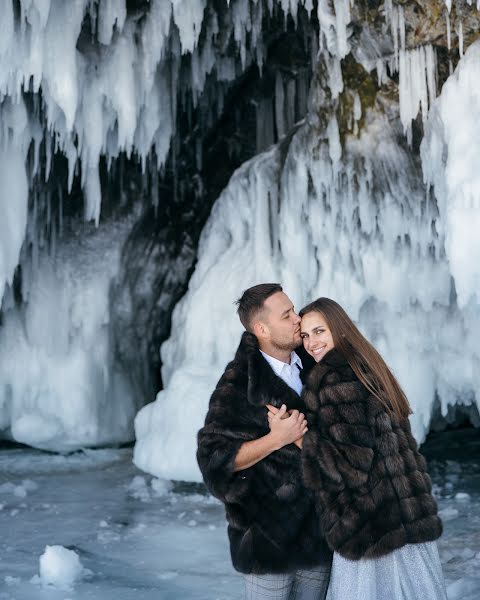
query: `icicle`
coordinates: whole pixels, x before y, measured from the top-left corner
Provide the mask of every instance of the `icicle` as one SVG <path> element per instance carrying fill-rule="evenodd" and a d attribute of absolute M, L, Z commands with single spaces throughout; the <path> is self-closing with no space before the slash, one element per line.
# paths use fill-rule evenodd
<path fill-rule="evenodd" d="M 463 47 L 463 25 L 461 21 L 460 21 L 458 25 L 457 34 L 458 32 L 459 50 L 459 54 L 460 58 L 462 58 L 464 54 Z"/>
<path fill-rule="evenodd" d="M 360 99 L 359 95 L 356 91 L 354 94 L 353 113 L 353 117 L 355 121 L 359 121 L 362 115 L 362 108 Z"/>
<path fill-rule="evenodd" d="M 332 116 L 327 127 L 328 145 L 329 152 L 332 163 L 334 177 L 337 177 L 339 171 L 340 165 L 340 161 L 342 154 L 342 150 L 340 140 L 338 125 L 337 121 L 335 116 Z"/>
<path fill-rule="evenodd" d="M 324 40 L 326 47 L 331 55 L 336 56 L 340 59 L 345 57 L 350 50 L 348 42 L 348 25 L 350 21 L 350 0 L 335 0 L 333 13 L 329 0 L 318 0 L 317 14 L 320 25 L 320 47 L 323 47 L 322 40 Z"/>
<path fill-rule="evenodd" d="M 23 106 L 22 96 L 27 90 L 33 98 L 33 113 L 23 122 L 22 131 L 13 129 L 14 149 L 24 156 L 33 142 L 32 164 L 29 176 L 32 182 L 39 169 L 39 155 L 45 153 L 45 179 L 49 178 L 56 153 L 62 153 L 68 160 L 67 190 L 71 192 L 75 175 L 82 174 L 86 218 L 99 222 L 101 201 L 98 166 L 101 157 L 110 165 L 123 150 L 127 156 L 137 155 L 144 170 L 148 154 L 155 150 L 158 168 L 162 167 L 168 154 L 177 119 L 177 104 L 180 96 L 200 98 L 208 76 L 216 66 L 218 83 L 233 81 L 255 61 L 261 70 L 265 56 L 265 43 L 262 22 L 266 10 L 273 14 L 282 5 L 286 15 L 297 18 L 300 5 L 310 14 L 314 5 L 313 0 L 279 0 L 230 2 L 232 19 L 224 21 L 231 30 L 222 33 L 236 45 L 235 54 L 226 56 L 218 46 L 219 25 L 217 15 L 205 10 L 207 0 L 150 0 L 141 20 L 137 14 L 126 12 L 127 0 L 20 0 L 17 31 L 11 1 L 6 2 L 0 22 L 0 56 L 5 67 L 0 75 L 0 96 L 5 107 L 11 102 Z M 347 0 L 338 0 L 330 14 L 331 34 L 337 56 L 348 52 L 348 28 L 350 5 Z M 297 104 L 302 115 L 305 108 L 308 83 L 306 74 L 304 80 L 292 81 L 284 88 L 284 132 L 295 121 Z M 271 113 L 262 125 L 261 144 L 272 144 L 274 128 Z M 337 95 L 343 84 L 339 65 L 332 65 L 330 81 Z M 97 36 L 92 45 L 81 32 L 89 17 L 93 36 Z M 187 76 L 182 55 L 190 52 L 193 71 Z M 0 147 L 10 149 L 5 136 L 0 134 Z M 318 40 L 310 45 L 315 60 Z M 217 110 L 222 110 L 220 95 Z M 2 117 L 0 129 L 6 125 Z"/>
<path fill-rule="evenodd" d="M 379 86 L 381 86 L 385 81 L 386 74 L 385 71 L 385 64 L 382 58 L 378 58 L 376 62 L 377 81 Z"/>
<path fill-rule="evenodd" d="M 85 201 L 84 199 L 84 213 L 86 221 L 94 220 L 96 227 L 99 223 L 101 203 L 101 189 L 98 168 L 90 167 L 86 170 L 84 188 Z"/>
<path fill-rule="evenodd" d="M 258 101 L 256 108 L 256 128 L 257 152 L 260 152 L 274 143 L 274 128 L 272 104 L 270 98 L 265 98 Z"/>
<path fill-rule="evenodd" d="M 102 0 L 98 6 L 98 39 L 100 43 L 107 45 L 111 43 L 114 28 L 116 27 L 118 31 L 121 31 L 124 25 L 127 16 L 125 0 Z"/>
<path fill-rule="evenodd" d="M 172 2 L 174 21 L 178 28 L 182 50 L 182 53 L 192 52 L 196 45 L 200 34 L 204 11 L 206 4 L 205 0 L 176 0 Z"/>
<path fill-rule="evenodd" d="M 327 68 L 329 76 L 329 86 L 333 99 L 336 99 L 343 90 L 343 80 L 340 60 L 335 57 L 327 57 L 326 60 Z"/>
<path fill-rule="evenodd" d="M 450 52 L 451 49 L 451 31 L 450 16 L 449 11 L 447 11 L 446 16 L 447 37 L 447 47 Z"/>

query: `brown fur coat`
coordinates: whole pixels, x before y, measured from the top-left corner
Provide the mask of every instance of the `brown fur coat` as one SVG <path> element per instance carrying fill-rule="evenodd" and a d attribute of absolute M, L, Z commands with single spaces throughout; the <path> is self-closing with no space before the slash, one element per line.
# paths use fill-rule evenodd
<path fill-rule="evenodd" d="M 266 435 L 269 431 L 266 403 L 280 407 L 283 402 L 291 409 L 305 409 L 301 398 L 275 374 L 260 352 L 256 338 L 252 334 L 244 333 L 234 360 L 228 364 L 212 395 L 204 427 L 199 431 L 197 458 L 207 488 L 225 504 L 232 561 L 235 568 L 244 573 L 281 573 L 331 562 L 331 553 L 319 531 L 319 520 L 315 510 L 314 494 L 303 485 L 301 470 L 301 451 L 293 444 L 287 445 L 246 470 L 234 472 L 233 467 L 236 454 L 243 443 Z"/>
<path fill-rule="evenodd" d="M 305 484 L 315 491 L 321 525 L 330 548 L 348 559 L 379 557 L 407 544 L 435 540 L 441 535 L 442 527 L 431 491 L 431 481 L 426 471 L 426 462 L 418 450 L 407 420 L 389 416 L 380 403 L 361 383 L 340 352 L 333 348 L 308 374 L 303 396 L 306 404 L 309 429 L 304 439 L 302 457 Z"/>

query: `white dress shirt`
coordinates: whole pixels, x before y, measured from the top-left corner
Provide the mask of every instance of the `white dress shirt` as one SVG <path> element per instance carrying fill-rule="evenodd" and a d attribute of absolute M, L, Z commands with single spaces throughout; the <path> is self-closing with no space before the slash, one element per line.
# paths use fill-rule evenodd
<path fill-rule="evenodd" d="M 292 389 L 298 394 L 301 394 L 303 386 L 300 376 L 300 371 L 303 367 L 301 360 L 294 350 L 292 351 L 290 359 L 290 364 L 285 363 L 267 354 L 260 350 L 261 353 L 270 365 L 277 376 L 278 376 Z"/>

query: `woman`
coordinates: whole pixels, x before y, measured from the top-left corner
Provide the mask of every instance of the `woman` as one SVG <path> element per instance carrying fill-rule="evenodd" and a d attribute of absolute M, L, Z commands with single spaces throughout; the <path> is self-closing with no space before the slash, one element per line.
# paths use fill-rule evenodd
<path fill-rule="evenodd" d="M 334 555 L 328 600 L 447 600 L 441 566 L 435 540 L 441 535 L 442 529 L 424 460 L 411 433 L 408 417 L 411 412 L 408 401 L 395 378 L 379 354 L 359 331 L 345 312 L 337 303 L 327 298 L 320 298 L 301 310 L 301 331 L 304 347 L 317 363 L 307 375 L 303 396 L 307 409 L 308 433 L 303 437 L 302 462 L 306 484 L 315 491 L 322 529 Z"/>

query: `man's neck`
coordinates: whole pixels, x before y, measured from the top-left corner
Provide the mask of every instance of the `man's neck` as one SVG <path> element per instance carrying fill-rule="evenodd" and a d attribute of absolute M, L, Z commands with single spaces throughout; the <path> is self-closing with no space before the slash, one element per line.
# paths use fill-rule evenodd
<path fill-rule="evenodd" d="M 291 360 L 291 351 L 279 349 L 275 347 L 268 345 L 263 345 L 259 342 L 259 347 L 261 351 L 270 356 L 287 364 L 290 364 Z"/>

